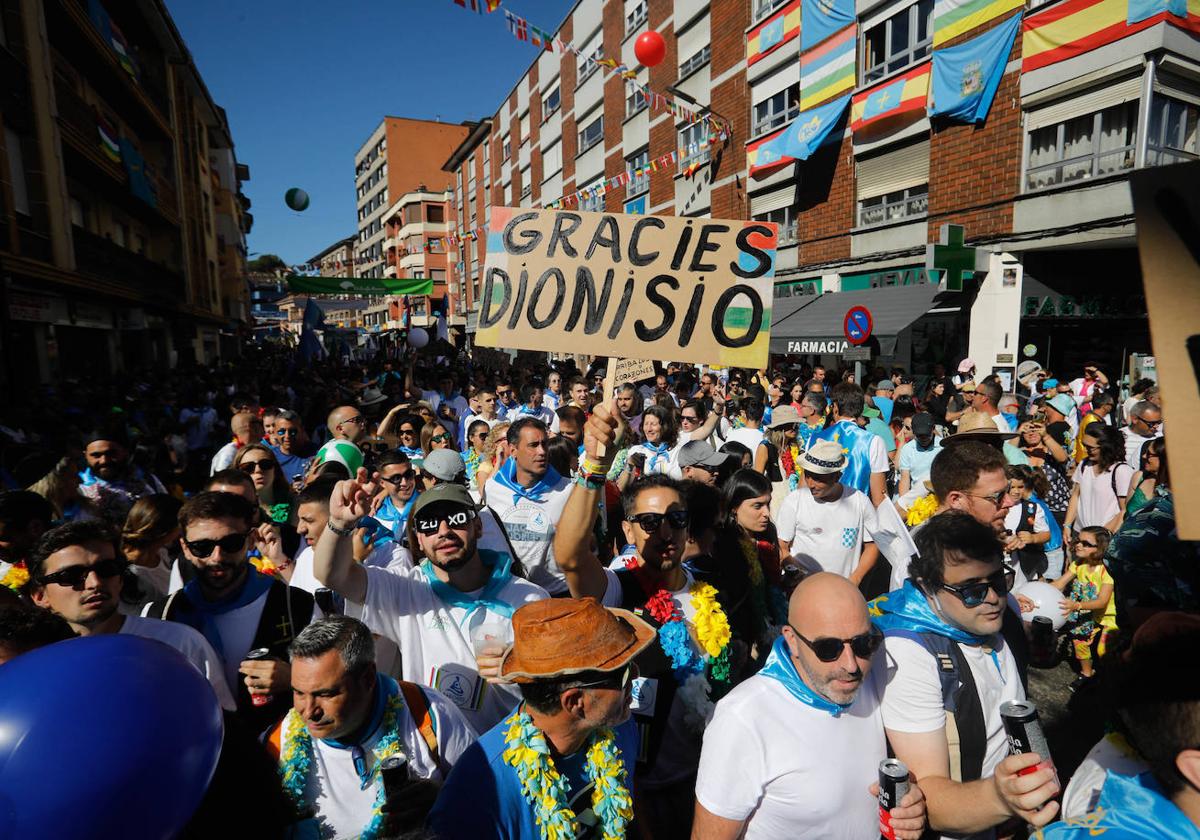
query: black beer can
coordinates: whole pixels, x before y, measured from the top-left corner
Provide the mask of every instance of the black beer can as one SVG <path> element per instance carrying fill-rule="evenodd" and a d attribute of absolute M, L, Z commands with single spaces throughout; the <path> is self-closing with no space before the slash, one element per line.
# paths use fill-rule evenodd
<path fill-rule="evenodd" d="M 1046 764 L 1052 763 L 1048 746 L 1035 704 L 1027 700 L 1022 701 L 1010 701 L 1002 704 L 999 711 L 1007 737 L 1010 756 L 1034 752 L 1044 760 L 1041 764 L 1023 769 L 1018 775 L 1026 775 L 1034 772 Z"/>
<path fill-rule="evenodd" d="M 906 765 L 897 759 L 889 758 L 883 760 L 879 766 L 879 791 L 878 795 L 880 840 L 895 840 L 895 833 L 891 823 L 890 810 L 897 807 L 909 790 L 909 771 Z"/>
<path fill-rule="evenodd" d="M 386 800 L 390 802 L 397 801 L 410 781 L 409 769 L 407 756 L 402 753 L 398 753 L 382 760 L 380 766 Z"/>

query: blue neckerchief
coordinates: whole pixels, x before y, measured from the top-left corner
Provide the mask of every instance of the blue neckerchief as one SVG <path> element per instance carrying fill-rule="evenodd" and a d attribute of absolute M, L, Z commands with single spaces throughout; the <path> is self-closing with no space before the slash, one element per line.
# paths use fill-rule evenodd
<path fill-rule="evenodd" d="M 641 445 L 651 453 L 651 457 L 647 461 L 644 472 L 647 475 L 654 473 L 656 465 L 661 458 L 669 452 L 670 448 L 666 443 L 661 442 L 657 444 L 653 444 L 646 442 Z"/>
<path fill-rule="evenodd" d="M 857 489 L 865 494 L 870 495 L 870 443 L 874 433 L 860 427 L 854 422 L 842 420 L 813 435 L 813 440 L 831 440 L 839 444 L 848 458 L 840 479 L 841 484 Z"/>
<path fill-rule="evenodd" d="M 813 691 L 800 677 L 790 656 L 786 641 L 781 636 L 776 638 L 769 655 L 759 674 L 777 681 L 794 697 L 806 705 L 818 710 L 826 712 L 836 718 L 853 704 L 842 705 L 834 703 Z"/>
<path fill-rule="evenodd" d="M 536 503 L 543 501 L 545 494 L 551 491 L 561 481 L 561 477 L 552 466 L 548 466 L 546 473 L 532 487 L 524 488 L 515 481 L 516 463 L 515 458 L 509 458 L 495 474 L 495 478 L 498 483 L 513 492 L 515 498 L 524 498 Z"/>
<path fill-rule="evenodd" d="M 423 560 L 420 566 L 434 594 L 447 606 L 464 608 L 467 612 L 466 616 L 460 621 L 460 626 L 464 626 L 479 609 L 486 609 L 510 619 L 515 609 L 497 597 L 499 592 L 507 585 L 512 578 L 511 568 L 512 558 L 509 554 L 485 549 L 479 549 L 479 555 L 485 566 L 490 566 L 492 571 L 490 578 L 478 596 L 472 597 L 437 578 L 429 559 Z"/>
<path fill-rule="evenodd" d="M 375 697 L 371 715 L 367 726 L 361 730 L 361 735 L 352 742 L 342 742 L 335 739 L 321 739 L 323 744 L 336 749 L 351 750 L 354 767 L 360 780 L 361 788 L 365 790 L 374 778 L 373 767 L 367 765 L 365 753 L 360 744 L 370 739 L 382 723 L 388 700 L 398 692 L 398 685 L 394 680 L 381 673 L 377 673 Z"/>
<path fill-rule="evenodd" d="M 1052 551 L 1063 547 L 1063 536 L 1062 529 L 1055 518 L 1047 503 L 1035 494 L 1031 494 L 1031 501 L 1035 502 L 1042 510 L 1047 523 L 1050 534 L 1050 540 L 1042 547 L 1047 551 Z"/>
<path fill-rule="evenodd" d="M 376 544 L 381 544 L 390 540 L 403 541 L 410 513 L 420 492 L 415 491 L 401 511 L 397 509 L 393 500 L 390 495 L 384 501 L 377 512 L 371 517 L 367 517 L 368 521 L 376 523 L 383 534 L 376 538 Z M 369 541 L 372 535 L 369 533 L 364 536 L 364 541 Z"/>
<path fill-rule="evenodd" d="M 206 600 L 201 591 L 199 579 L 194 579 L 183 587 L 182 592 L 196 612 L 201 622 L 198 628 L 222 658 L 230 654 L 224 650 L 222 640 L 214 617 L 247 606 L 265 594 L 272 587 L 272 579 L 249 566 L 247 577 L 241 589 L 215 601 Z"/>
<path fill-rule="evenodd" d="M 398 446 L 399 451 L 403 453 L 411 459 L 423 460 L 425 456 L 424 451 L 416 447 Z"/>
<path fill-rule="evenodd" d="M 893 629 L 898 629 L 921 633 L 934 633 L 964 644 L 975 646 L 983 645 L 990 637 L 981 637 L 951 625 L 933 611 L 925 595 L 917 589 L 911 580 L 906 580 L 901 589 L 893 591 L 872 601 L 870 606 L 874 624 L 883 632 Z"/>
<path fill-rule="evenodd" d="M 1109 771 L 1102 788 L 1097 806 L 1085 815 L 1052 824 L 1031 836 L 1039 840 L 1074 840 L 1101 836 L 1107 840 L 1157 840 L 1164 837 L 1173 840 L 1199 840 L 1200 831 L 1180 809 L 1165 796 L 1152 774 L 1146 773 L 1136 776 L 1127 776 Z"/>

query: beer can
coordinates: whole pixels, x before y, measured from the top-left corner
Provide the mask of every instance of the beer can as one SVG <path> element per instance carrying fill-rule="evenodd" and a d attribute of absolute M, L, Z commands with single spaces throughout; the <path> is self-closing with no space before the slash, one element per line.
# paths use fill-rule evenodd
<path fill-rule="evenodd" d="M 271 658 L 271 651 L 267 648 L 260 648 L 251 650 L 247 653 L 245 659 L 250 660 L 265 660 Z M 257 707 L 266 705 L 271 702 L 272 697 L 268 694 L 259 694 L 251 693 L 250 698 L 253 705 Z"/>
<path fill-rule="evenodd" d="M 382 760 L 380 766 L 386 801 L 396 801 L 410 782 L 408 757 L 403 753 L 397 753 Z"/>
<path fill-rule="evenodd" d="M 880 840 L 895 840 L 895 832 L 891 824 L 890 810 L 898 806 L 909 790 L 909 771 L 906 765 L 897 759 L 889 758 L 880 762 L 879 769 L 879 791 L 878 795 Z"/>
<path fill-rule="evenodd" d="M 1025 701 L 1010 701 L 1002 704 L 999 711 L 1007 737 L 1010 756 L 1033 752 L 1042 758 L 1043 762 L 1020 771 L 1019 775 L 1026 775 L 1034 772 L 1042 767 L 1052 763 L 1048 746 L 1035 704 L 1025 699 Z"/>

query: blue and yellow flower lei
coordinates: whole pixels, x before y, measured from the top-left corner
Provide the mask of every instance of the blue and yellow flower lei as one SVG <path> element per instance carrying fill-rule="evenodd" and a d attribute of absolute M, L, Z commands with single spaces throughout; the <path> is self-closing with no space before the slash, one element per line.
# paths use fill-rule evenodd
<path fill-rule="evenodd" d="M 575 813 L 569 808 L 567 784 L 555 767 L 544 734 L 534 725 L 530 715 L 519 708 L 506 720 L 504 762 L 514 768 L 519 778 L 524 799 L 531 806 L 543 840 L 572 840 L 576 836 Z M 622 840 L 633 814 L 631 797 L 626 784 L 626 771 L 616 746 L 612 729 L 605 728 L 596 732 L 587 748 L 586 778 L 592 785 L 592 810 L 600 820 L 602 840 Z"/>
<path fill-rule="evenodd" d="M 294 803 L 299 813 L 307 814 L 313 805 L 305 801 L 305 794 L 313 757 L 313 746 L 311 736 L 301 717 L 292 709 L 284 720 L 284 741 L 279 770 L 283 787 Z M 371 813 L 371 819 L 359 836 L 360 840 L 371 840 L 383 836 L 385 821 L 382 808 L 386 801 L 385 790 L 380 777 L 382 760 L 402 751 L 401 739 L 397 724 L 404 706 L 402 695 L 396 694 L 388 699 L 382 725 L 385 733 L 375 746 L 376 764 L 364 785 L 376 784 L 378 789 Z M 319 820 L 321 837 L 329 836 L 326 826 Z"/>

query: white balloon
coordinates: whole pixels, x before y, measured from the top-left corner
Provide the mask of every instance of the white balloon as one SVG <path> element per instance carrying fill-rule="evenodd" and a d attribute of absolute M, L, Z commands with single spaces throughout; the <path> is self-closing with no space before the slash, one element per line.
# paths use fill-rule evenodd
<path fill-rule="evenodd" d="M 415 349 L 419 349 L 425 347 L 429 342 L 429 334 L 424 328 L 414 328 L 409 331 L 407 338 L 407 342 L 409 346 Z"/>
<path fill-rule="evenodd" d="M 1035 609 L 1031 612 L 1022 613 L 1023 620 L 1030 621 L 1037 616 L 1044 616 L 1050 619 L 1054 630 L 1060 630 L 1066 622 L 1067 616 L 1062 613 L 1059 603 L 1067 596 L 1049 583 L 1039 581 L 1026 583 L 1015 590 L 1015 594 L 1021 595 L 1027 598 L 1035 604 Z"/>

